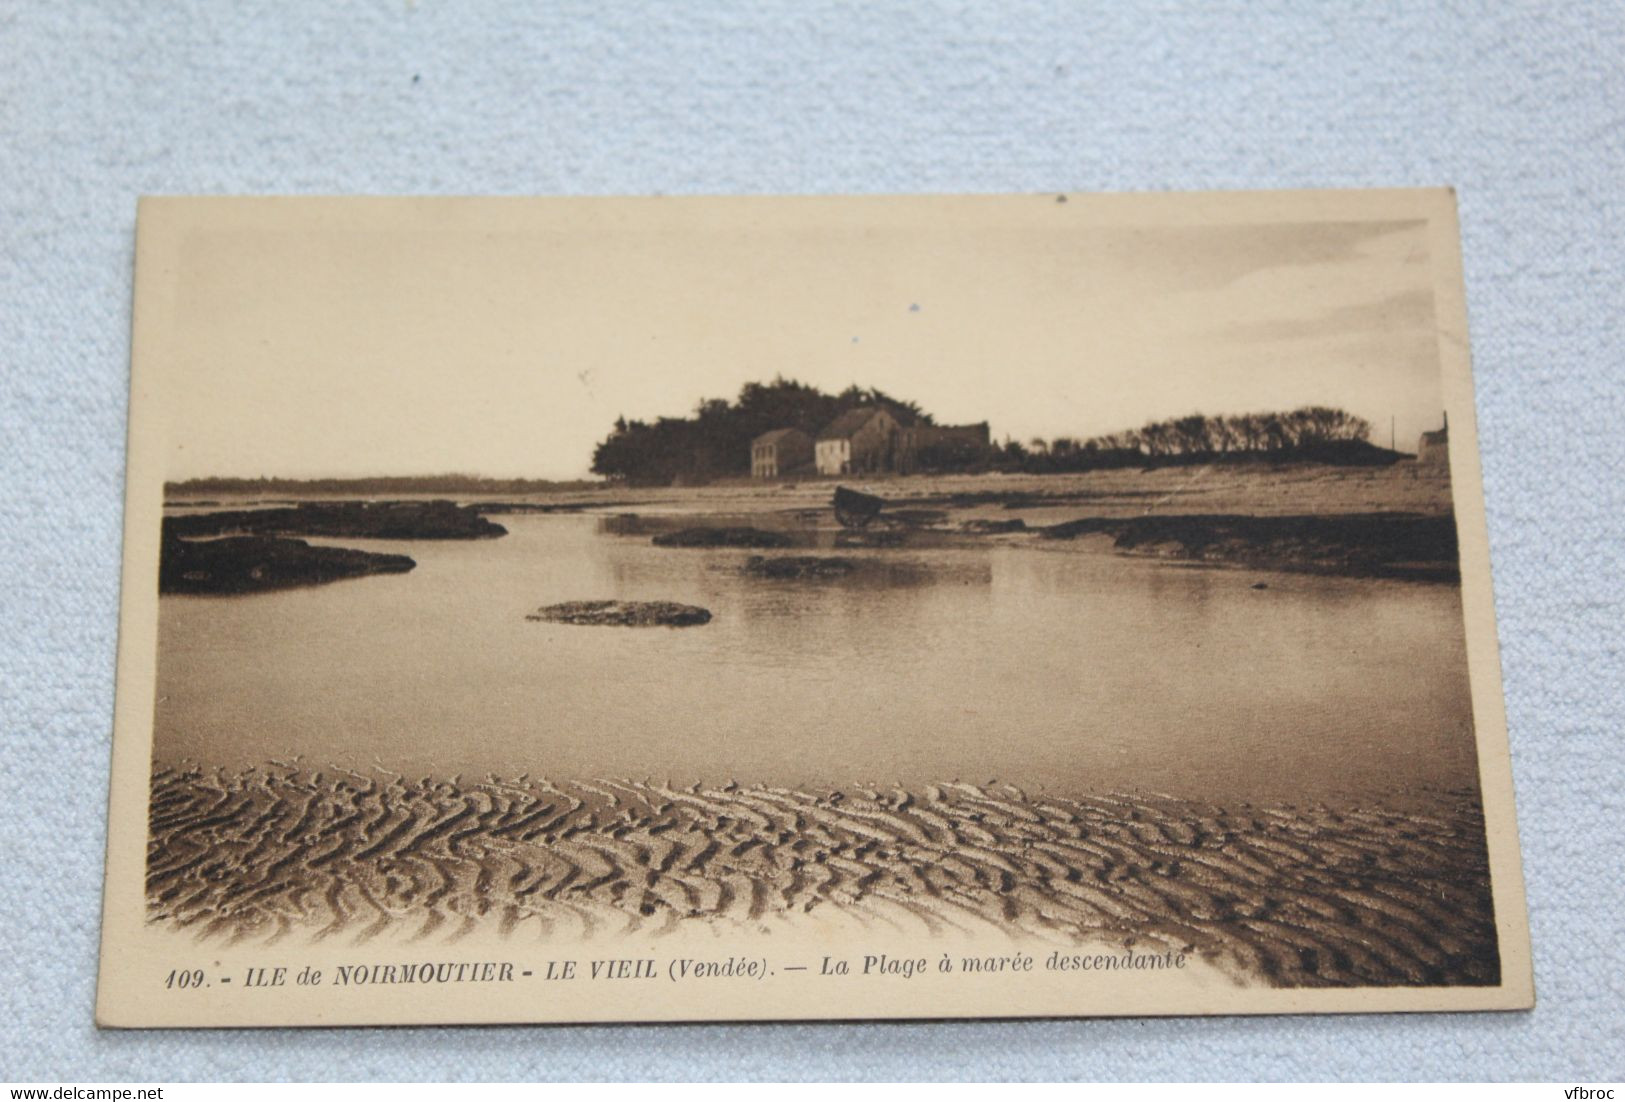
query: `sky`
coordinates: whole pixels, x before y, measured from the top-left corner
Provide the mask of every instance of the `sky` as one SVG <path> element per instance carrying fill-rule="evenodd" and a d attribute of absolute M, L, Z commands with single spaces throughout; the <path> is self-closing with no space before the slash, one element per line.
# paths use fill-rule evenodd
<path fill-rule="evenodd" d="M 1424 220 L 1225 221 L 1102 218 L 1085 204 L 1030 197 L 1048 208 L 993 204 L 971 212 L 892 204 L 630 201 L 598 207 L 409 205 L 252 208 L 251 216 L 178 218 L 162 271 L 138 270 L 138 308 L 162 319 L 138 350 L 138 366 L 156 378 L 166 443 L 165 476 L 307 477 L 451 473 L 562 479 L 587 476 L 593 447 L 619 417 L 686 416 L 702 398 L 734 398 L 743 384 L 782 375 L 834 391 L 856 382 L 917 402 L 944 424 L 989 420 L 995 438 L 1089 437 L 1191 412 L 1232 413 L 1320 404 L 1343 407 L 1373 423 L 1373 441 L 1413 449 L 1419 432 L 1439 425 L 1441 401 L 1428 229 Z"/>

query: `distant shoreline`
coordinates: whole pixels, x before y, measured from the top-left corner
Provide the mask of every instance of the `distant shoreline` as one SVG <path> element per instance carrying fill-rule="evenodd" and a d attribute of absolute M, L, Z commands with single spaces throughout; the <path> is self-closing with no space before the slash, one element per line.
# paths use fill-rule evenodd
<path fill-rule="evenodd" d="M 870 481 L 904 482 L 970 478 L 1017 478 L 1060 479 L 1099 475 L 1140 474 L 1207 467 L 1245 472 L 1312 465 L 1334 469 L 1402 466 L 1415 460 L 1414 454 L 1366 445 L 1359 447 L 1302 448 L 1290 451 L 1145 457 L 1143 463 L 1104 465 L 1087 470 L 1019 471 L 998 470 L 896 474 L 824 476 L 807 471 L 780 478 L 762 479 L 740 474 L 722 475 L 704 482 L 663 485 L 591 477 L 561 480 L 493 477 L 459 474 L 301 478 L 279 477 L 204 477 L 164 482 L 164 500 L 250 495 L 297 500 L 307 496 L 375 497 L 385 495 L 478 497 L 496 495 L 520 496 L 632 490 L 657 494 L 667 489 L 777 485 L 787 482 L 830 484 Z"/>
<path fill-rule="evenodd" d="M 468 475 L 430 475 L 338 477 L 304 479 L 277 477 L 248 478 L 232 477 L 207 477 L 164 482 L 165 502 L 175 498 L 230 496 L 247 494 L 297 498 L 301 496 L 455 495 L 566 493 L 613 485 L 598 479 L 558 480 L 517 478 L 502 479 Z"/>

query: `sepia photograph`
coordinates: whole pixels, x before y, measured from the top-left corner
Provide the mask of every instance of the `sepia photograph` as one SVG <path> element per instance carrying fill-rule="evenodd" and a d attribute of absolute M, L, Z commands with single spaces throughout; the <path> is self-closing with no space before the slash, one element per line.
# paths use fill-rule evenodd
<path fill-rule="evenodd" d="M 140 208 L 118 695 L 98 1021 L 119 1026 L 1068 1015 L 1519 1008 L 1534 1000 L 1500 685 L 1453 194 L 1423 191 L 680 199 L 147 199 Z"/>

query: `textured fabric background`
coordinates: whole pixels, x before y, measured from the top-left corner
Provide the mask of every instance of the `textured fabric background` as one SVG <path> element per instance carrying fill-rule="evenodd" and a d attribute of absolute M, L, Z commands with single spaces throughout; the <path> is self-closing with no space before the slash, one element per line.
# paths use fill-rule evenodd
<path fill-rule="evenodd" d="M 6 798 L 0 810 L 0 1079 L 691 1077 L 1617 1078 L 1625 1069 L 1621 771 L 1622 347 L 1625 343 L 1625 8 L 1617 4 L 1289 4 L 1276 0 L 1144 4 L 763 2 L 707 5 L 552 3 L 525 14 L 509 3 L 55 3 L 0 0 L 0 571 L 0 668 Z M 1532 1014 L 1008 1023 L 101 1034 L 91 1026 L 117 609 L 133 219 L 139 193 L 689 193 L 1041 191 L 1443 184 L 1459 187 L 1493 558 L 1540 1004 Z"/>

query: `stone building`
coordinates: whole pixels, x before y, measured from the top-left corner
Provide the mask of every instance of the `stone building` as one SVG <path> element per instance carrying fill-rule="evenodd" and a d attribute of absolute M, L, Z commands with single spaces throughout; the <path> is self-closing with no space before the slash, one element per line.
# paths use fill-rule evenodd
<path fill-rule="evenodd" d="M 1448 420 L 1446 415 L 1442 429 L 1422 433 L 1419 441 L 1416 459 L 1418 467 L 1449 473 Z"/>
<path fill-rule="evenodd" d="M 815 445 L 816 468 L 820 475 L 841 475 L 900 470 L 904 450 L 903 430 L 896 417 L 882 407 L 861 407 L 842 414 L 820 432 Z"/>
<path fill-rule="evenodd" d="M 810 464 L 814 455 L 814 442 L 808 434 L 796 428 L 781 428 L 764 433 L 754 439 L 751 446 L 751 472 L 753 477 L 768 479 L 786 476 Z"/>

